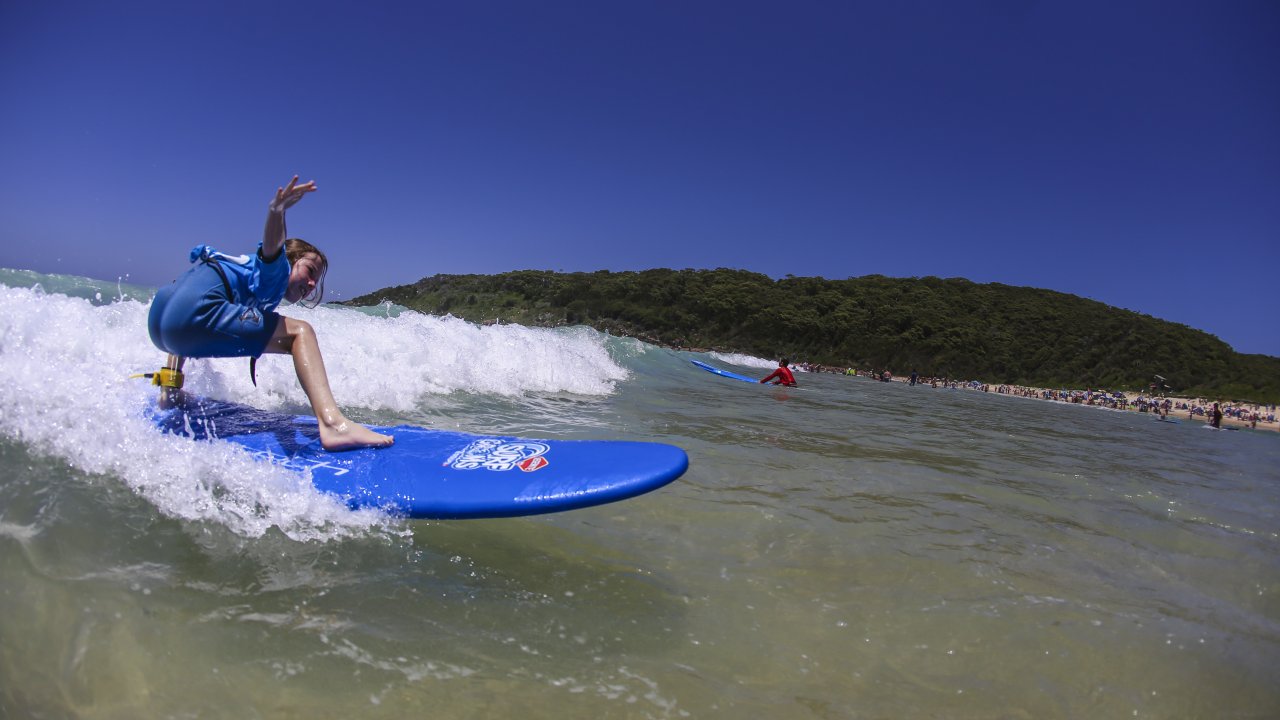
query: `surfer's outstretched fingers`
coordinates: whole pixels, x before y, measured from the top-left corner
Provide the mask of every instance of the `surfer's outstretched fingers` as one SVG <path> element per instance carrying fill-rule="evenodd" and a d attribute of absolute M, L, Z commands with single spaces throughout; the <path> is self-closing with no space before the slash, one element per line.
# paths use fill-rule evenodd
<path fill-rule="evenodd" d="M 314 180 L 297 185 L 298 176 L 294 175 L 285 188 L 277 188 L 275 199 L 271 206 L 274 211 L 284 211 L 296 204 L 307 193 L 317 190 L 316 184 Z"/>

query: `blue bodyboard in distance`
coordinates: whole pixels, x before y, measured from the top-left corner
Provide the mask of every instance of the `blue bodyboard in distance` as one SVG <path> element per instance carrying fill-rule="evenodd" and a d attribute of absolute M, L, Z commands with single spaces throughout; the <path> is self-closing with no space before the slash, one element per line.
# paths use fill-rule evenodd
<path fill-rule="evenodd" d="M 757 379 L 715 367 L 703 362 L 695 360 L 691 360 L 692 364 L 711 373 L 727 378 L 752 383 L 759 383 Z"/>
<path fill-rule="evenodd" d="M 681 476 L 689 466 L 686 453 L 676 446 L 650 442 L 583 440 L 548 440 L 479 435 L 411 426 L 373 427 L 396 438 L 392 447 L 330 453 L 321 447 L 316 418 L 266 411 L 226 402 L 188 397 L 180 408 L 151 410 L 154 422 L 162 431 L 199 440 L 224 440 L 246 448 L 260 460 L 310 474 L 316 489 L 342 497 L 351 508 L 373 507 L 406 517 L 435 519 L 512 517 L 565 511 L 627 499 L 660 488 Z"/>

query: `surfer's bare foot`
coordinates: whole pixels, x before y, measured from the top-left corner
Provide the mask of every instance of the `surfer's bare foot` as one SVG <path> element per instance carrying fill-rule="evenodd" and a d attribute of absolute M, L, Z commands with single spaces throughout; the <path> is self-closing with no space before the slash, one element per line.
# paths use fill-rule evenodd
<path fill-rule="evenodd" d="M 336 452 L 371 447 L 386 447 L 394 444 L 394 438 L 388 435 L 377 433 L 357 423 L 345 419 L 331 427 L 323 422 L 319 424 L 320 437 L 322 446 L 330 452 Z"/>

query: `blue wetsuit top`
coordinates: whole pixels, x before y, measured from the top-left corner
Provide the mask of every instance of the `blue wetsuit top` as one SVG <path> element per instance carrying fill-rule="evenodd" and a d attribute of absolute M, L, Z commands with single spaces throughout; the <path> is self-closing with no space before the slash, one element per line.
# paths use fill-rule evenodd
<path fill-rule="evenodd" d="M 258 356 L 264 351 L 279 322 L 279 316 L 275 311 L 286 293 L 291 267 L 283 249 L 277 258 L 269 262 L 262 259 L 261 248 L 251 256 L 234 256 L 219 252 L 207 245 L 199 245 L 190 252 L 190 261 L 195 265 L 173 283 L 157 292 L 149 313 L 148 326 L 153 343 L 164 351 L 186 357 L 217 357 Z"/>
<path fill-rule="evenodd" d="M 233 302 L 245 305 L 252 305 L 263 311 L 274 311 L 283 299 L 287 288 L 291 267 L 283 249 L 275 260 L 268 263 L 262 259 L 260 242 L 258 251 L 252 255 L 229 255 L 218 251 L 208 245 L 200 245 L 191 249 L 188 262 L 195 263 L 215 261 L 226 273 L 233 295 Z"/>

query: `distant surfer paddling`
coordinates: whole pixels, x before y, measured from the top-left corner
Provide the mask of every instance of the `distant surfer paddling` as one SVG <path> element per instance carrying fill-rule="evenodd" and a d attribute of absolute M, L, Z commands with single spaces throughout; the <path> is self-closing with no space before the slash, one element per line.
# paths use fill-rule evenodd
<path fill-rule="evenodd" d="M 189 257 L 194 266 L 178 279 L 155 294 L 147 321 L 153 344 L 170 355 L 165 368 L 155 374 L 155 384 L 162 386 L 162 401 L 172 404 L 179 400 L 183 365 L 187 357 L 251 357 L 251 366 L 262 353 L 291 354 L 297 376 L 317 418 L 322 447 L 330 451 L 389 446 L 395 439 L 348 420 L 336 406 L 313 327 L 307 322 L 276 313 L 279 302 L 320 304 L 328 261 L 320 250 L 301 239 L 286 239 L 285 211 L 317 188 L 313 180 L 299 185 L 295 175 L 285 188 L 278 188 L 269 208 L 262 244 L 252 256 L 225 255 L 204 244 L 193 249 Z"/>
<path fill-rule="evenodd" d="M 779 367 L 768 376 L 759 381 L 762 385 L 771 381 L 776 385 L 780 384 L 789 387 L 796 387 L 797 383 L 792 372 L 789 368 L 789 359 L 784 358 L 779 361 Z"/>

